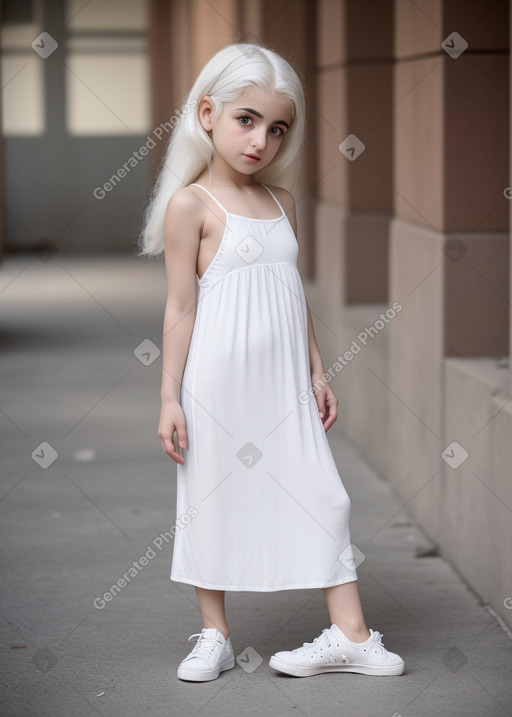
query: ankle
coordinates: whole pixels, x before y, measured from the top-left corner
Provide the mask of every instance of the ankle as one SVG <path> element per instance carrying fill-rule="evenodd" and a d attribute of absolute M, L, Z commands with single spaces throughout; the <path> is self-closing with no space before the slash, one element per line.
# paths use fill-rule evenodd
<path fill-rule="evenodd" d="M 342 623 L 335 623 L 343 633 L 349 641 L 356 643 L 366 642 L 370 636 L 370 632 L 366 626 L 356 626 L 345 625 Z"/>
<path fill-rule="evenodd" d="M 205 628 L 212 628 L 212 627 L 216 629 L 222 634 L 226 641 L 230 636 L 230 633 L 229 628 L 220 628 L 215 625 L 204 625 Z"/>

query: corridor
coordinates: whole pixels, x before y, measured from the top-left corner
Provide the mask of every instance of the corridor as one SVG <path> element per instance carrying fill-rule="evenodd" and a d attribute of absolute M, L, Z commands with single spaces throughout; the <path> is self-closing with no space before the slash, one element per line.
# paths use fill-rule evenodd
<path fill-rule="evenodd" d="M 237 664 L 211 683 L 187 683 L 176 679 L 177 665 L 193 646 L 186 639 L 202 627 L 194 587 L 169 581 L 175 513 L 176 466 L 163 452 L 156 432 L 160 407 L 161 335 L 166 292 L 164 263 L 128 256 L 74 257 L 58 253 L 49 257 L 33 254 L 6 256 L 0 275 L 2 350 L 1 379 L 2 476 L 0 490 L 1 545 L 3 549 L 0 615 L 3 648 L 0 710 L 3 715 L 67 716 L 225 716 L 288 715 L 367 717 L 479 717 L 512 715 L 512 641 L 500 619 L 483 605 L 413 521 L 406 505 L 366 462 L 343 433 L 343 394 L 333 380 L 342 413 L 327 435 L 352 503 L 351 538 L 365 558 L 358 568 L 359 587 L 367 625 L 383 633 L 385 646 L 405 658 L 405 675 L 391 678 L 331 673 L 301 680 L 276 673 L 267 665 L 271 653 L 310 641 L 329 623 L 322 590 L 226 593 L 226 603 Z M 313 313 L 322 311 L 312 287 L 304 281 Z"/>

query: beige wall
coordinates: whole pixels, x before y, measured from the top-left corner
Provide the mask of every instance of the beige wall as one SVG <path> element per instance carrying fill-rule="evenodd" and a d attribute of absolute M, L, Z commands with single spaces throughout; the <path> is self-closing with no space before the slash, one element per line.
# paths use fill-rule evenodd
<path fill-rule="evenodd" d="M 341 402 L 341 427 L 392 484 L 401 499 L 465 579 L 511 626 L 512 616 L 504 606 L 512 581 L 512 565 L 507 557 L 512 547 L 512 462 L 511 458 L 512 408 L 508 362 L 498 358 L 508 354 L 510 317 L 509 207 L 502 191 L 511 184 L 509 169 L 509 9 L 503 4 L 490 9 L 482 2 L 429 2 L 422 8 L 405 0 L 391 4 L 371 2 L 325 2 L 319 3 L 319 30 L 330 35 L 329 50 L 319 54 L 319 113 L 329 121 L 319 132 L 320 169 L 326 173 L 335 153 L 335 140 L 353 132 L 367 147 L 353 163 L 341 158 L 330 173 L 334 182 L 323 181 L 317 207 L 315 310 L 328 328 L 320 327 L 326 368 L 336 354 L 348 349 L 397 300 L 403 309 L 349 361 L 332 384 Z M 450 57 L 440 45 L 454 29 L 468 42 L 468 49 L 457 58 Z M 370 29 L 362 27 L 358 17 L 373 17 Z M 454 460 L 466 450 L 468 458 L 455 469 Z M 460 447 L 443 451 L 455 441 Z M 334 43 L 338 31 L 342 42 Z"/>
<path fill-rule="evenodd" d="M 502 191 L 510 185 L 509 54 L 509 13 L 507 4 L 434 0 L 421 5 L 404 0 L 279 0 L 220 0 L 209 3 L 175 0 L 171 4 L 170 80 L 177 103 L 206 59 L 228 41 L 258 39 L 287 56 L 305 79 L 308 111 L 307 161 L 297 198 L 301 272 L 305 280 L 326 370 L 345 355 L 332 385 L 340 400 L 340 416 L 334 430 L 343 430 L 392 485 L 398 496 L 469 584 L 512 627 L 512 612 L 503 606 L 512 586 L 512 480 L 512 384 L 507 356 L 511 334 L 509 204 Z M 450 56 L 441 45 L 454 30 L 469 44 L 458 58 Z M 353 162 L 338 147 L 351 134 L 366 146 Z M 469 455 L 455 468 L 464 451 Z"/>

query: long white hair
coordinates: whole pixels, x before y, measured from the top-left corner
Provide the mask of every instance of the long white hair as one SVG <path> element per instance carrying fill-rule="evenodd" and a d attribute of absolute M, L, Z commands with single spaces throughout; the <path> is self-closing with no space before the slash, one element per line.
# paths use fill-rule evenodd
<path fill-rule="evenodd" d="M 198 115 L 198 106 L 202 97 L 209 94 L 214 104 L 214 120 L 221 114 L 224 102 L 233 102 L 255 88 L 269 89 L 283 94 L 291 104 L 293 117 L 290 128 L 286 133 L 276 156 L 269 165 L 253 175 L 256 181 L 284 187 L 290 190 L 294 188 L 299 167 L 299 158 L 305 131 L 305 104 L 302 84 L 296 72 L 286 60 L 274 51 L 255 44 L 235 43 L 222 48 L 206 64 L 186 97 L 168 143 L 161 170 L 144 211 L 144 224 L 139 238 L 137 255 L 157 256 L 164 252 L 164 225 L 167 206 L 170 198 L 177 190 L 192 183 L 207 165 L 211 168 L 214 147 L 211 139 L 200 123 Z"/>

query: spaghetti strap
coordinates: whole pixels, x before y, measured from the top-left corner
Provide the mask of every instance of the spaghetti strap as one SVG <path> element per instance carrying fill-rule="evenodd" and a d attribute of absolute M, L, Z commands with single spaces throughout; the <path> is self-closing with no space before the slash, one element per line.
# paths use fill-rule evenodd
<path fill-rule="evenodd" d="M 195 186 L 199 187 L 209 194 L 209 195 L 217 204 L 226 214 L 230 214 L 229 213 L 226 209 L 213 195 L 210 191 L 201 185 L 196 183 L 191 184 L 187 186 Z"/>
<path fill-rule="evenodd" d="M 278 200 L 274 194 L 267 185 L 263 184 L 262 184 L 268 191 L 274 199 L 281 211 L 284 216 L 285 212 L 281 204 Z"/>
<path fill-rule="evenodd" d="M 216 203 L 226 214 L 233 214 L 226 209 L 213 195 L 210 191 L 203 186 L 197 183 L 192 183 L 187 186 L 196 186 L 204 190 Z M 271 195 L 281 211 L 281 215 L 284 216 L 285 212 L 282 206 L 274 194 L 267 185 L 261 184 Z M 240 215 L 234 215 L 237 216 L 242 216 Z"/>

